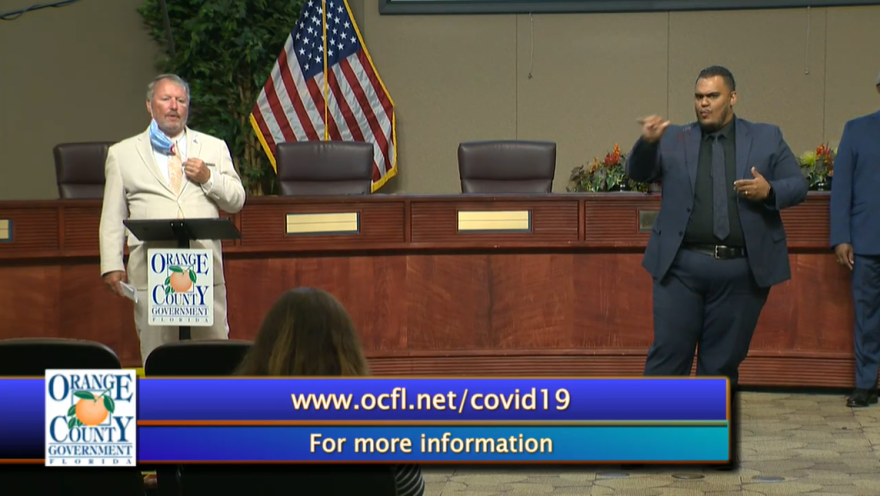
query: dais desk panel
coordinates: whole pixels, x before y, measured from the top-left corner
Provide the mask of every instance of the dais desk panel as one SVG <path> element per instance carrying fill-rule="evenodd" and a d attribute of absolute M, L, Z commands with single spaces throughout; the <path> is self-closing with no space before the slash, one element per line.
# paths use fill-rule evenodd
<path fill-rule="evenodd" d="M 375 374 L 526 374 L 639 375 L 652 337 L 651 279 L 641 266 L 642 254 L 661 203 L 659 195 L 608 193 L 602 194 L 502 195 L 382 195 L 339 197 L 249 198 L 243 211 L 231 216 L 244 238 L 223 243 L 231 338 L 252 340 L 268 308 L 283 291 L 298 286 L 318 287 L 332 292 L 352 314 Z M 127 366 L 140 364 L 131 303 L 107 292 L 100 278 L 98 244 L 100 200 L 0 202 L 0 337 L 51 336 L 98 340 L 113 348 Z M 789 386 L 850 386 L 852 382 L 852 306 L 848 273 L 836 264 L 828 246 L 828 194 L 811 193 L 805 203 L 783 212 L 793 277 L 772 290 L 741 373 L 742 384 Z M 485 228 L 506 221 L 506 229 Z M 307 233 L 306 223 L 320 226 Z"/>

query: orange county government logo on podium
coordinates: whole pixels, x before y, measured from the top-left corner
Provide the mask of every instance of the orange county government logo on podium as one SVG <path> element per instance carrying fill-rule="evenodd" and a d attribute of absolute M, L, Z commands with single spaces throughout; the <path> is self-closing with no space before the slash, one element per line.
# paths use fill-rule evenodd
<path fill-rule="evenodd" d="M 148 298 L 149 324 L 159 326 L 213 326 L 213 258 L 212 250 L 202 249 L 150 249 L 148 253 Z"/>
<path fill-rule="evenodd" d="M 136 466 L 136 415 L 137 379 L 135 370 L 106 369 L 102 370 L 46 370 L 45 410 L 46 414 L 45 466 L 87 467 L 92 466 Z"/>

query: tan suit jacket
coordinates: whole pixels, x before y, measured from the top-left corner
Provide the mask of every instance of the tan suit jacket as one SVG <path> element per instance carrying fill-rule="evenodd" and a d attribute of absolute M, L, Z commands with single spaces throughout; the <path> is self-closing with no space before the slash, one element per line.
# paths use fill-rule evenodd
<path fill-rule="evenodd" d="M 100 256 L 101 274 L 126 269 L 123 262 L 124 244 L 127 236 L 129 251 L 128 277 L 131 284 L 140 290 L 147 290 L 147 249 L 155 247 L 175 248 L 176 242 L 158 243 L 140 241 L 124 227 L 123 219 L 218 218 L 220 209 L 229 213 L 238 213 L 245 203 L 246 194 L 240 178 L 235 169 L 226 143 L 222 140 L 187 128 L 187 158 L 199 158 L 210 166 L 211 180 L 203 185 L 186 180 L 179 197 L 173 193 L 155 161 L 148 131 L 110 146 L 105 166 L 105 187 L 100 228 Z M 191 248 L 213 249 L 215 286 L 225 284 L 220 241 L 191 241 Z"/>

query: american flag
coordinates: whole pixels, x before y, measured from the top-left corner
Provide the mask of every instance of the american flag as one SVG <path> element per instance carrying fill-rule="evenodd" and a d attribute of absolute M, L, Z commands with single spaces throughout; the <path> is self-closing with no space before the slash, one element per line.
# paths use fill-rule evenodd
<path fill-rule="evenodd" d="M 369 142 L 374 144 L 374 160 L 372 191 L 376 190 L 397 173 L 397 146 L 394 104 L 371 60 L 346 0 L 308 0 L 251 112 L 250 121 L 276 171 L 275 145 L 283 142 L 324 140 Z"/>

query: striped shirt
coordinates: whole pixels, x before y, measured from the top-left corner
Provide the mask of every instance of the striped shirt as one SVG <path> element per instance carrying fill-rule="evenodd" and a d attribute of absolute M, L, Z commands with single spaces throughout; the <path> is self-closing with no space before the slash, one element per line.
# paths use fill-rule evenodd
<path fill-rule="evenodd" d="M 395 476 L 397 487 L 397 496 L 423 496 L 425 489 L 425 482 L 420 469 L 419 465 L 395 465 L 391 467 Z"/>

